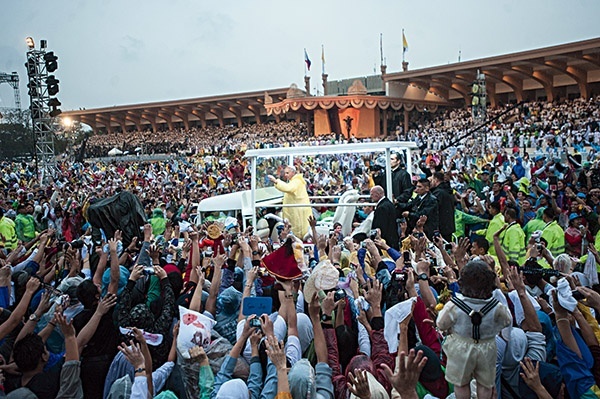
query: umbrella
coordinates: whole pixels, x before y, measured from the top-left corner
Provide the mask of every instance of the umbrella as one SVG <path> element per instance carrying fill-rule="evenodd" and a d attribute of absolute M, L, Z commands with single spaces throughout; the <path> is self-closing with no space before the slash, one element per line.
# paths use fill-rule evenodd
<path fill-rule="evenodd" d="M 116 148 L 112 148 L 108 153 L 109 156 L 114 156 L 123 154 L 124 153 L 120 150 Z"/>

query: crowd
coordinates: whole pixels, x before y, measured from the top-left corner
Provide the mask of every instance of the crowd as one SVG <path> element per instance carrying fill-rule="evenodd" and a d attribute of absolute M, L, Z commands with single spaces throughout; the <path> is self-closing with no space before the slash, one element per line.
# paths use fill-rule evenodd
<path fill-rule="evenodd" d="M 302 220 L 295 219 L 293 207 L 280 218 L 278 208 L 260 210 L 266 229 L 242 228 L 241 220 L 216 214 L 213 221 L 195 225 L 196 205 L 205 198 L 250 188 L 250 177 L 243 152 L 256 144 L 288 146 L 321 144 L 336 138 L 310 139 L 296 123 L 277 125 L 219 130 L 190 137 L 181 132 L 135 134 L 127 145 L 135 148 L 152 136 L 158 150 L 189 153 L 164 161 L 139 163 L 59 162 L 56 177 L 49 183 L 38 182 L 32 164 L 1 164 L 0 273 L 0 395 L 15 398 L 336 398 L 583 398 L 600 397 L 600 319 L 599 248 L 600 159 L 597 151 L 598 105 L 576 99 L 566 104 L 531 103 L 495 124 L 487 133 L 488 151 L 481 151 L 477 141 L 441 150 L 436 139 L 459 134 L 470 124 L 468 114 L 456 110 L 412 128 L 407 134 L 421 145 L 408 170 L 406 154 L 394 152 L 390 158 L 392 198 L 387 198 L 385 160 L 378 154 L 342 154 L 295 158 L 293 163 L 265 161 L 259 165 L 259 187 L 275 185 L 280 191 L 305 190 L 304 195 L 340 195 L 352 189 L 363 195 L 350 215 L 323 234 L 318 228 L 336 211 L 320 203 Z M 118 219 L 108 221 L 116 232 L 108 234 L 88 216 L 101 200 L 126 191 L 135 195 L 141 204 L 141 230 Z M 121 141 L 114 136 L 93 136 L 87 144 L 101 152 Z"/>
<path fill-rule="evenodd" d="M 481 144 L 492 150 L 515 147 L 536 149 L 546 146 L 559 148 L 566 146 L 579 148 L 588 145 L 593 146 L 597 151 L 600 146 L 600 131 L 598 123 L 600 116 L 600 97 L 591 97 L 590 100 L 577 99 L 554 103 L 541 101 L 527 102 L 521 107 L 517 107 L 483 130 L 487 133 L 486 141 L 471 139 L 460 144 L 471 148 L 478 147 L 476 151 L 482 152 Z M 407 136 L 410 140 L 418 142 L 422 148 L 437 150 L 444 148 L 453 140 L 474 126 L 470 111 L 465 109 L 449 109 L 435 114 L 421 113 L 414 113 Z M 505 113 L 509 109 L 509 105 L 488 109 L 487 115 L 490 119 Z"/>
<path fill-rule="evenodd" d="M 255 124 L 238 127 L 233 125 L 221 127 L 215 126 L 209 126 L 202 128 L 179 129 L 170 131 L 136 131 L 123 133 L 92 135 L 86 142 L 85 152 L 88 157 L 106 157 L 109 151 L 114 148 L 133 154 L 142 152 L 146 154 L 203 154 L 207 152 L 217 152 L 226 151 L 249 147 L 263 147 L 279 143 L 295 143 L 308 142 L 310 137 L 304 126 L 300 123 L 285 121 L 278 123 Z"/>

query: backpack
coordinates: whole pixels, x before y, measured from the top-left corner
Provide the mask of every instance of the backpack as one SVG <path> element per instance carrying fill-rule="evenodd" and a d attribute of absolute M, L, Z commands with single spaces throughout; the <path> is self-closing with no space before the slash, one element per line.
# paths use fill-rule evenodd
<path fill-rule="evenodd" d="M 482 321 L 483 317 L 493 309 L 500 302 L 493 298 L 488 302 L 478 311 L 473 309 L 469 306 L 462 300 L 455 296 L 451 300 L 456 306 L 470 316 L 472 325 L 472 337 L 477 344 L 480 338 L 479 327 Z"/>

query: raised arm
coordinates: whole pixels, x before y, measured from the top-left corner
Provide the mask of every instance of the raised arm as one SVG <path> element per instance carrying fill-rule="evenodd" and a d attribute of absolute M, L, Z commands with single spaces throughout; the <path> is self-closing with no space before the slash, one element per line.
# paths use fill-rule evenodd
<path fill-rule="evenodd" d="M 582 355 L 572 331 L 570 321 L 568 317 L 568 311 L 560 305 L 557 296 L 557 291 L 553 289 L 552 294 L 554 304 L 554 308 L 556 317 L 556 325 L 561 337 L 564 344 L 582 360 Z"/>
<path fill-rule="evenodd" d="M 203 271 L 200 270 L 196 272 L 198 275 L 198 279 L 197 284 L 190 302 L 189 309 L 202 313 L 202 303 L 201 303 L 204 284 L 205 284 L 205 276 Z M 200 269 L 199 267 L 195 269 Z M 212 291 L 212 284 L 211 289 Z M 214 283 L 214 277 L 213 280 Z"/>
<path fill-rule="evenodd" d="M 242 296 L 242 302 L 238 318 L 238 322 L 244 319 L 243 310 L 243 303 L 245 298 L 251 296 L 252 287 L 254 286 L 254 282 L 258 274 L 258 266 L 254 266 L 248 272 Z"/>
<path fill-rule="evenodd" d="M 507 228 L 509 224 L 504 224 L 501 229 L 494 233 L 493 238 L 493 243 L 499 263 L 501 268 L 502 274 L 504 277 L 508 276 L 510 268 L 507 257 L 502 248 L 499 237 Z"/>
<path fill-rule="evenodd" d="M 521 324 L 522 329 L 527 332 L 542 332 L 542 327 L 534 307 L 527 294 L 523 280 L 523 274 L 518 272 L 517 267 L 510 267 L 508 277 L 511 287 L 516 290 L 524 312 L 524 318 Z"/>
<path fill-rule="evenodd" d="M 315 293 L 309 304 L 309 315 L 313 326 L 314 332 L 314 347 L 318 363 L 328 363 L 328 357 L 327 346 L 324 333 L 321 325 L 320 314 L 320 307 L 317 293 Z"/>
<path fill-rule="evenodd" d="M 28 334 L 34 331 L 36 325 L 43 315 L 49 310 L 51 306 L 49 302 L 50 298 L 50 292 L 46 290 L 42 295 L 40 302 L 36 310 L 33 314 L 33 318 L 28 319 L 16 338 L 15 342 L 20 340 Z"/>
<path fill-rule="evenodd" d="M 267 337 L 267 354 L 272 363 L 275 365 L 277 372 L 277 394 L 288 393 L 290 392 L 287 370 L 287 362 L 284 343 L 279 341 L 273 336 Z"/>
<path fill-rule="evenodd" d="M 145 369 L 150 371 L 151 375 L 152 365 L 152 359 L 150 351 L 146 341 L 141 330 L 133 326 L 132 331 L 136 340 L 140 344 L 140 349 L 144 358 L 144 365 Z M 154 390 L 153 385 L 153 378 L 147 378 L 147 385 L 150 398 Z"/>
<path fill-rule="evenodd" d="M 17 327 L 23 318 L 26 312 L 32 297 L 39 287 L 40 285 L 40 280 L 33 277 L 28 280 L 26 287 L 26 291 L 15 309 L 6 321 L 0 325 L 0 340 L 5 338 L 13 329 Z"/>
<path fill-rule="evenodd" d="M 81 330 L 77 336 L 77 343 L 81 352 L 89 342 L 95 333 L 98 327 L 100 321 L 104 315 L 108 313 L 113 306 L 115 306 L 117 300 L 117 296 L 108 292 L 105 297 L 101 299 L 98 304 L 94 313 L 88 322 Z"/>
<path fill-rule="evenodd" d="M 108 292 L 116 295 L 118 290 L 118 285 L 120 277 L 120 269 L 119 260 L 117 252 L 117 246 L 119 239 L 120 241 L 121 232 L 117 230 L 115 233 L 115 237 L 109 240 L 110 263 L 110 281 L 108 287 Z"/>
<path fill-rule="evenodd" d="M 216 304 L 217 298 L 221 284 L 222 274 L 222 268 L 226 260 L 226 255 L 222 254 L 214 258 L 214 263 L 213 276 L 209 292 L 209 296 L 206 302 L 205 310 L 212 314 L 214 317 L 216 314 Z"/>
<path fill-rule="evenodd" d="M 106 267 L 108 259 L 108 254 L 104 252 L 103 247 L 104 249 L 104 242 L 100 246 L 96 248 L 96 252 L 99 257 L 99 259 L 96 270 L 93 276 L 93 281 L 96 286 L 101 287 L 102 285 L 102 277 Z"/>
<path fill-rule="evenodd" d="M 60 328 L 65 338 L 65 347 L 66 351 L 65 356 L 65 361 L 78 361 L 80 357 L 80 352 L 78 348 L 77 340 L 75 336 L 75 330 L 72 324 L 72 320 L 68 321 L 62 312 L 58 312 L 54 315 L 57 321 L 57 325 L 61 327 Z"/>

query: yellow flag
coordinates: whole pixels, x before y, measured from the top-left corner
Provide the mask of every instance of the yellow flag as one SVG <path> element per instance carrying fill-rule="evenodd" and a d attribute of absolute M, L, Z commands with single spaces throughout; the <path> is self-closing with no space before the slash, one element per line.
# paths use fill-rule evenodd
<path fill-rule="evenodd" d="M 404 30 L 402 33 L 403 49 L 404 52 L 408 50 L 408 43 L 406 37 L 404 33 Z"/>

